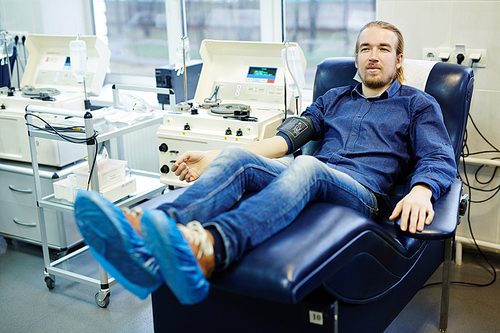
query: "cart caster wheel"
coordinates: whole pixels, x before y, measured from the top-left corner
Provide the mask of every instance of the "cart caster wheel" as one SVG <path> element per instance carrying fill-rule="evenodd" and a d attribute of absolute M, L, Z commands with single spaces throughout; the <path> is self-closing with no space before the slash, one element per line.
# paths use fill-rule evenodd
<path fill-rule="evenodd" d="M 109 305 L 110 301 L 110 293 L 106 293 L 103 299 L 103 295 L 105 293 L 100 292 L 97 292 L 95 295 L 95 301 L 98 306 L 102 308 L 106 308 Z"/>
<path fill-rule="evenodd" d="M 48 289 L 50 290 L 54 289 L 55 285 L 55 280 L 52 278 L 48 276 L 46 277 L 45 278 L 45 282 L 47 286 Z"/>

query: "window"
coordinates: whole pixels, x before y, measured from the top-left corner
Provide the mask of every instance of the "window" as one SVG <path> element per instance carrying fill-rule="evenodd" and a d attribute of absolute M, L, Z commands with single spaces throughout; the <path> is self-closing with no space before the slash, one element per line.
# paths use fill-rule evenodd
<path fill-rule="evenodd" d="M 134 74 L 154 76 L 154 69 L 175 61 L 175 47 L 180 44 L 181 19 L 180 0 L 93 0 L 96 34 L 106 39 L 112 53 L 110 68 L 111 73 Z M 312 87 L 316 65 L 326 57 L 345 56 L 353 56 L 356 36 L 363 25 L 375 18 L 376 0 L 285 0 L 286 39 L 299 44 L 303 50 L 308 63 L 306 71 L 306 87 Z M 281 27 L 281 0 L 185 0 L 187 34 L 190 40 L 191 59 L 200 59 L 198 51 L 203 39 L 258 41 L 262 40 L 280 42 L 282 38 Z M 178 41 L 173 36 L 179 35 Z"/>
<path fill-rule="evenodd" d="M 286 39 L 298 43 L 304 52 L 308 65 L 306 71 L 306 87 L 312 87 L 316 66 L 324 59 L 328 57 L 343 57 L 354 56 L 355 42 L 360 29 L 368 22 L 375 19 L 375 12 L 376 0 L 286 0 Z"/>
<path fill-rule="evenodd" d="M 227 40 L 246 41 L 261 41 L 260 12 L 260 0 L 186 0 L 187 31 L 190 41 L 191 57 L 194 59 L 200 59 L 198 51 L 203 39 Z"/>
<path fill-rule="evenodd" d="M 110 72 L 120 74 L 155 75 L 154 68 L 168 64 L 168 51 L 165 0 L 138 0 L 134 1 L 104 0 L 93 0 L 96 35 L 104 39 L 111 51 Z"/>

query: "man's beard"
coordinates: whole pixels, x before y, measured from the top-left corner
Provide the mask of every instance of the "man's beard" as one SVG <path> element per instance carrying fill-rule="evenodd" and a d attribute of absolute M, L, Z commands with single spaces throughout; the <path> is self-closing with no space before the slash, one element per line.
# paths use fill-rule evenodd
<path fill-rule="evenodd" d="M 364 77 L 361 77 L 363 84 L 368 88 L 373 89 L 377 89 L 382 88 L 389 84 L 393 81 L 394 78 L 390 78 L 382 76 L 372 76 L 369 74 L 367 72 L 368 67 L 372 66 L 376 66 L 375 65 L 370 63 L 365 68 L 365 72 L 363 76 Z M 382 70 L 381 68 L 377 66 L 380 70 Z"/>
<path fill-rule="evenodd" d="M 392 80 L 385 80 L 382 78 L 369 78 L 368 80 L 366 74 L 364 79 L 363 77 L 363 83 L 367 88 L 374 89 L 378 89 L 386 86 Z"/>

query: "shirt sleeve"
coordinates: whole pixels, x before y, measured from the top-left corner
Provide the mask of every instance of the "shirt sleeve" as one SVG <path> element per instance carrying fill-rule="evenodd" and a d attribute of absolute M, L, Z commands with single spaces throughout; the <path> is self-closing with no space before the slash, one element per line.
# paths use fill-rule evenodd
<path fill-rule="evenodd" d="M 292 150 L 292 145 L 289 138 L 284 134 L 280 132 L 279 132 L 275 135 L 282 137 L 286 142 L 288 146 L 288 150 L 286 154 L 290 154 L 293 153 Z"/>
<path fill-rule="evenodd" d="M 434 200 L 438 199 L 448 188 L 453 182 L 456 177 L 457 168 L 455 160 L 455 154 L 447 131 L 443 121 L 442 112 L 436 100 L 429 96 L 419 96 L 414 102 L 414 110 L 410 127 L 410 138 L 413 155 L 416 160 L 415 171 L 410 184 L 412 187 L 419 183 L 425 183 L 430 187 Z"/>
<path fill-rule="evenodd" d="M 323 129 L 325 109 L 325 100 L 329 100 L 328 95 L 331 91 L 325 93 L 325 95 L 318 97 L 315 102 L 310 105 L 301 115 L 307 117 L 312 121 L 314 128 L 314 135 L 313 140 L 318 140 L 323 137 Z"/>

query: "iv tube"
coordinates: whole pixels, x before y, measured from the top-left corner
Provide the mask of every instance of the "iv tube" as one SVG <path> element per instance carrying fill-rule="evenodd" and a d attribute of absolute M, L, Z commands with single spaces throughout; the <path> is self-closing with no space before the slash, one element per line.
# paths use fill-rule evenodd
<path fill-rule="evenodd" d="M 71 70 L 72 74 L 77 80 L 77 82 L 83 82 L 85 98 L 85 102 L 89 99 L 87 97 L 85 77 L 87 74 L 87 60 L 86 45 L 85 41 L 80 39 L 80 34 L 78 34 L 76 40 L 72 40 L 69 44 L 70 54 L 70 58 Z"/>
<path fill-rule="evenodd" d="M 290 90 L 294 91 L 296 100 L 297 98 L 299 103 L 296 108 L 297 110 L 297 115 L 302 109 L 302 98 L 301 89 L 305 87 L 305 80 L 303 72 L 301 57 L 299 49 L 296 47 L 291 47 L 285 42 L 285 47 L 282 51 L 282 57 L 284 65 L 285 73 L 285 80 L 287 85 Z"/>

